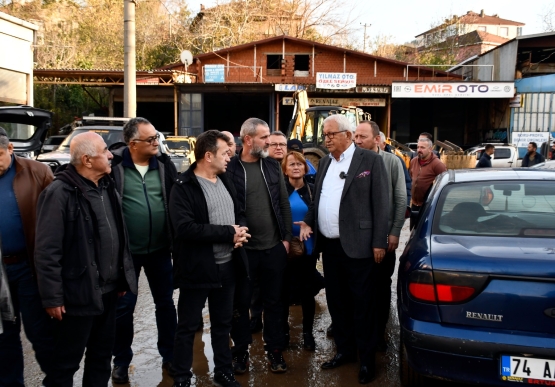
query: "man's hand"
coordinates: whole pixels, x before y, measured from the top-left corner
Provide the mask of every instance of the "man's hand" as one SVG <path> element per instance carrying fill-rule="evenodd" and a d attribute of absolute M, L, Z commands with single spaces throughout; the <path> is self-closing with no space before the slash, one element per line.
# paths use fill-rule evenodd
<path fill-rule="evenodd" d="M 62 314 L 64 314 L 66 313 L 65 308 L 63 305 L 59 307 L 53 307 L 45 308 L 48 315 L 52 318 L 54 318 L 60 321 L 62 320 Z"/>
<path fill-rule="evenodd" d="M 288 252 L 289 254 L 289 248 L 290 244 L 289 242 L 284 240 L 284 241 L 281 242 L 284 244 L 287 254 Z"/>
<path fill-rule="evenodd" d="M 385 255 L 385 249 L 379 248 L 373 248 L 374 258 L 376 263 L 381 263 Z"/>
<path fill-rule="evenodd" d="M 247 233 L 248 229 L 247 227 L 237 225 L 233 225 L 235 232 L 233 243 L 234 243 L 234 248 L 242 247 L 243 243 L 247 243 L 249 237 L 250 239 L 251 235 Z"/>
<path fill-rule="evenodd" d="M 399 237 L 397 236 L 388 235 L 388 247 L 387 252 L 391 253 L 392 252 L 393 252 L 398 248 L 399 244 Z"/>
<path fill-rule="evenodd" d="M 300 233 L 299 237 L 301 241 L 303 241 L 308 240 L 313 232 L 311 227 L 308 225 L 303 221 L 298 221 L 300 222 L 294 222 L 295 225 L 299 225 L 300 227 Z"/>

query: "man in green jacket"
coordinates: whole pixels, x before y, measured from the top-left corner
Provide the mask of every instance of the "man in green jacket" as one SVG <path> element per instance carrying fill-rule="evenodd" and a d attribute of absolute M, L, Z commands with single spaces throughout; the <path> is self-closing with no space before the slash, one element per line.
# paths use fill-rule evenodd
<path fill-rule="evenodd" d="M 174 336 L 177 323 L 177 319 L 173 296 L 171 245 L 172 238 L 168 211 L 169 195 L 177 174 L 176 168 L 168 156 L 160 153 L 159 134 L 149 121 L 139 116 L 128 121 L 123 130 L 124 139 L 128 146 L 114 151 L 114 158 L 112 164 L 112 175 L 116 183 L 116 187 L 122 198 L 125 221 L 129 235 L 131 252 L 136 273 L 137 281 L 142 267 L 145 271 L 156 307 L 156 320 L 158 331 L 158 349 L 162 359 L 162 367 L 170 373 L 173 359 Z M 112 373 L 113 383 L 125 383 L 129 382 L 128 371 L 133 355 L 131 347 L 133 339 L 133 314 L 138 297 L 130 292 L 119 299 L 116 320 L 116 339 L 113 351 L 114 359 L 114 367 Z"/>

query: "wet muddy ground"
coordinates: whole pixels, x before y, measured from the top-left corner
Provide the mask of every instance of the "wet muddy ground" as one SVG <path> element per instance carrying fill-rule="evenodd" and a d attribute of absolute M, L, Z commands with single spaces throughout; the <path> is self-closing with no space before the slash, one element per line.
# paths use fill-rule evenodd
<path fill-rule="evenodd" d="M 272 374 L 269 370 L 263 348 L 262 333 L 253 334 L 253 343 L 250 350 L 251 360 L 250 372 L 236 377 L 242 386 L 300 386 L 305 387 L 328 386 L 358 386 L 358 364 L 349 364 L 333 370 L 320 370 L 320 364 L 335 355 L 334 339 L 326 337 L 326 330 L 331 321 L 327 308 L 324 290 L 317 297 L 314 335 L 316 339 L 317 348 L 315 352 L 308 352 L 302 349 L 302 315 L 300 306 L 290 306 L 291 339 L 289 348 L 283 353 L 288 366 L 288 372 L 284 374 Z M 133 346 L 134 356 L 130 369 L 130 383 L 126 385 L 114 384 L 114 386 L 147 387 L 172 387 L 173 381 L 161 368 L 161 359 L 156 348 L 157 332 L 154 315 L 154 307 L 146 279 L 143 274 L 140 279 L 139 297 L 135 314 L 135 336 Z M 399 324 L 396 311 L 396 272 L 393 277 L 391 314 L 387 332 L 390 345 L 388 351 L 377 355 L 377 378 L 370 386 L 396 387 L 400 386 L 398 374 L 399 370 L 398 344 L 399 336 Z M 211 386 L 214 366 L 210 338 L 210 323 L 207 307 L 203 310 L 204 328 L 196 334 L 194 348 L 193 385 L 198 387 Z M 40 386 L 42 376 L 29 343 L 24 339 L 25 357 L 25 378 L 27 386 Z M 402 232 L 398 254 L 402 252 L 409 235 L 407 222 Z M 81 386 L 82 367 L 75 375 L 75 386 Z M 177 306 L 177 290 L 174 295 Z"/>

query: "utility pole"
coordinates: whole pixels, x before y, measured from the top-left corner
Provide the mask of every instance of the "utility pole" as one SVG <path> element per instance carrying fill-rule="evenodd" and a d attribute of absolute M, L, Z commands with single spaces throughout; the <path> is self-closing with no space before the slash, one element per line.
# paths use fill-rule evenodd
<path fill-rule="evenodd" d="M 371 24 L 361 23 L 359 24 L 364 27 L 364 31 L 363 46 L 363 52 L 367 51 L 366 50 L 366 29 L 367 27 L 371 27 Z"/>
<path fill-rule="evenodd" d="M 136 118 L 136 110 L 137 106 L 136 101 L 136 54 L 135 50 L 136 46 L 135 33 L 135 10 L 136 4 L 135 0 L 124 0 L 124 113 L 124 117 Z"/>

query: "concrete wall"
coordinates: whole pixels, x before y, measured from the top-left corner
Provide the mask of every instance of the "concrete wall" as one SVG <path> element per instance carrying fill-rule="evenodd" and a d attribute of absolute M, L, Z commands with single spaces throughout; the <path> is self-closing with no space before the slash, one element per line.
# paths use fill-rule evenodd
<path fill-rule="evenodd" d="M 32 24 L 0 12 L 0 45 L 2 54 L 0 54 L 0 102 L 33 105 L 33 83 L 32 79 L 33 65 L 33 48 L 35 32 L 39 28 Z"/>

